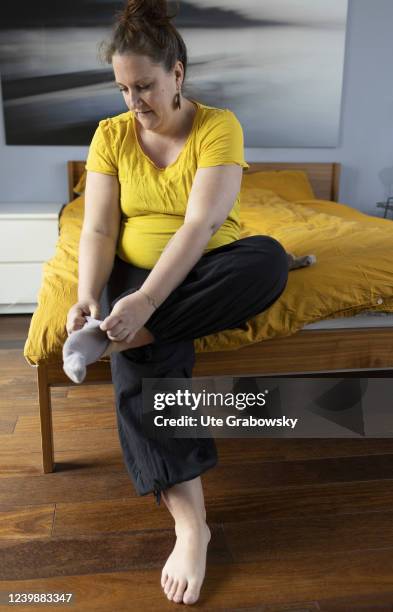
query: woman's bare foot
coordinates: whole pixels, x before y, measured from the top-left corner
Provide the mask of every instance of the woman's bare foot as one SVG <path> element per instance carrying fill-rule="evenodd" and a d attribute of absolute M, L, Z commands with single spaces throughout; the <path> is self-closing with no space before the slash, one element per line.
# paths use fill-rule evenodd
<path fill-rule="evenodd" d="M 205 522 L 192 528 L 188 527 L 175 527 L 175 530 L 177 538 L 175 546 L 162 571 L 161 584 L 168 599 L 178 603 L 193 604 L 198 600 L 201 587 L 205 576 L 207 547 L 211 537 L 210 529 Z"/>
<path fill-rule="evenodd" d="M 199 476 L 193 479 L 176 484 L 162 491 L 162 497 L 175 522 L 175 531 L 177 538 L 175 546 L 162 571 L 161 580 L 161 585 L 168 599 L 178 603 L 192 604 L 198 600 L 201 587 L 205 576 L 207 547 L 211 537 L 210 531 L 206 523 L 206 513 L 201 479 Z"/>

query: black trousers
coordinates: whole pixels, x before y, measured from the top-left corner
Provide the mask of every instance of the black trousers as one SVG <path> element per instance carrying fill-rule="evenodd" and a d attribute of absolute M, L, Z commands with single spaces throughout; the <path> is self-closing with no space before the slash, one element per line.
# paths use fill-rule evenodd
<path fill-rule="evenodd" d="M 191 378 L 195 358 L 194 339 L 227 329 L 235 328 L 273 304 L 285 289 L 288 277 L 288 258 L 282 245 L 271 236 L 257 235 L 238 240 L 215 249 L 203 255 L 184 280 L 154 312 L 145 325 L 155 338 L 153 344 L 110 354 L 111 370 L 115 393 L 118 430 L 126 468 L 139 495 L 154 493 L 159 504 L 161 491 L 183 481 L 191 480 L 216 465 L 218 459 L 214 438 L 167 438 L 158 440 L 147 438 L 142 431 L 142 378 Z M 105 318 L 118 300 L 135 291 L 141 286 L 151 270 L 136 267 L 116 257 L 111 275 L 101 297 L 101 318 Z"/>

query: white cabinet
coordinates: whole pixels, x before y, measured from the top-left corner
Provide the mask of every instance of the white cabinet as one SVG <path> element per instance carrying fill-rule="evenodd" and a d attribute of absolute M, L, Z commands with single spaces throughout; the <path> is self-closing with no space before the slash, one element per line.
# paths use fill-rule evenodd
<path fill-rule="evenodd" d="M 62 205 L 58 203 L 0 203 L 0 314 L 25 313 L 32 313 L 37 307 L 37 297 L 42 281 L 43 263 L 55 256 L 55 249 L 58 237 L 58 215 Z"/>

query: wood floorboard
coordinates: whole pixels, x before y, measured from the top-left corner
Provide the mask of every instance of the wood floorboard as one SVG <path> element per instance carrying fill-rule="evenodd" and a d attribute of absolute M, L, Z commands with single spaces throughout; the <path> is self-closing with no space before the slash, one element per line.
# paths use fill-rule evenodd
<path fill-rule="evenodd" d="M 54 420 L 55 458 L 59 472 L 67 465 L 86 467 L 90 465 L 100 466 L 123 465 L 117 428 L 109 428 L 102 432 L 96 429 L 91 430 L 57 431 L 55 415 Z M 238 461 L 238 466 L 246 461 L 256 461 L 261 464 L 269 462 L 275 463 L 275 457 L 281 461 L 294 459 L 301 459 L 305 462 L 318 458 L 335 456 L 338 460 L 341 457 L 356 457 L 383 454 L 390 450 L 387 440 L 365 440 L 365 446 L 348 444 L 346 448 L 344 439 L 339 441 L 338 449 L 334 452 L 334 440 L 329 440 L 329 446 L 322 445 L 319 449 L 309 444 L 310 440 L 284 440 L 295 444 L 284 444 L 284 450 L 280 448 L 282 441 L 259 441 L 259 450 L 255 444 L 250 444 L 250 456 L 241 450 L 241 440 L 230 440 L 232 450 L 237 443 L 243 459 Z M 20 439 L 16 439 L 14 434 L 0 434 L 0 479 L 12 474 L 42 474 L 41 445 L 40 435 L 38 431 Z M 223 445 L 229 440 L 220 440 L 218 445 L 219 455 L 219 465 L 232 465 L 232 452 L 222 452 Z M 265 442 L 269 442 L 265 453 L 263 449 Z M 380 453 L 378 453 L 378 444 L 380 444 Z M 359 442 L 357 439 L 349 442 Z"/>
<path fill-rule="evenodd" d="M 383 481 L 376 480 L 371 482 L 353 482 L 323 485 L 312 485 L 298 488 L 290 487 L 281 487 L 256 491 L 249 495 L 239 494 L 225 495 L 220 492 L 213 496 L 205 495 L 208 502 L 208 515 L 212 521 L 220 520 L 224 523 L 229 522 L 234 518 L 238 521 L 257 520 L 262 517 L 289 518 L 296 516 L 301 516 L 306 518 L 310 516 L 319 516 L 331 513 L 338 515 L 350 513 L 373 511 L 386 511 L 392 509 L 393 497 L 393 480 Z"/>
<path fill-rule="evenodd" d="M 208 524 L 212 530 L 206 578 L 196 609 L 214 612 L 393 612 L 393 438 L 369 439 L 217 439 L 219 465 L 203 475 Z M 0 316 L 0 592 L 72 592 L 76 600 L 73 610 L 85 612 L 174 610 L 176 605 L 165 598 L 160 587 L 161 568 L 174 544 L 173 521 L 163 503 L 157 508 L 152 495 L 137 496 L 124 464 L 117 428 L 113 388 L 110 384 L 60 386 L 51 391 L 56 471 L 43 475 L 36 369 L 30 367 L 22 355 L 31 315 Z M 17 610 L 31 610 L 31 606 L 21 606 Z"/>
<path fill-rule="evenodd" d="M 281 604 L 335 600 L 338 592 L 343 602 L 348 598 L 362 600 L 364 596 L 392 597 L 392 584 L 393 560 L 392 549 L 369 551 L 367 555 L 354 556 L 350 553 L 337 553 L 319 558 L 317 564 L 313 556 L 282 561 L 278 558 L 254 563 L 243 564 L 231 563 L 209 564 L 200 600 L 195 608 L 203 610 L 226 610 L 240 607 L 265 606 L 269 604 Z M 70 575 L 31 580 L 2 581 L 2 590 L 13 590 L 57 592 L 71 592 L 83 599 L 83 606 L 79 610 L 106 612 L 110 609 L 117 610 L 148 610 L 154 612 L 158 610 L 174 610 L 173 603 L 167 602 L 160 591 L 160 567 L 140 570 L 135 569 L 82 575 Z M 345 612 L 344 603 L 340 612 Z"/>
<path fill-rule="evenodd" d="M 356 481 L 360 482 L 389 480 L 392 475 L 393 455 L 374 456 L 300 462 L 281 462 L 264 465 L 246 463 L 242 466 L 218 466 L 204 474 L 204 487 L 207 495 L 213 497 L 219 493 L 229 496 L 250 493 L 256 494 L 264 489 L 273 489 L 277 487 L 293 487 L 293 494 L 304 486 Z M 31 503 L 49 503 L 57 501 L 74 501 L 81 499 L 88 500 L 92 494 L 95 499 L 115 498 L 122 491 L 126 496 L 132 486 L 125 470 L 118 470 L 113 466 L 89 466 L 82 469 L 76 464 L 63 463 L 58 472 L 24 477 L 0 479 L 0 499 L 6 500 L 9 505 L 20 505 L 28 494 Z"/>
<path fill-rule="evenodd" d="M 173 530 L 155 529 L 151 530 L 104 533 L 93 535 L 71 535 L 62 537 L 58 536 L 22 539 L 0 538 L 0 555 L 2 562 L 0 568 L 0 580 L 9 580 L 16 576 L 21 580 L 49 578 L 61 575 L 75 575 L 154 568 L 161 568 L 163 559 L 167 559 L 173 548 L 176 540 Z M 212 564 L 228 563 L 232 561 L 220 526 L 211 525 L 212 537 L 208 552 L 208 562 Z"/>
<path fill-rule="evenodd" d="M 356 456 L 389 454 L 393 454 L 393 439 L 388 438 L 382 439 L 328 439 L 283 439 L 279 440 L 269 439 L 247 439 L 247 461 L 307 460 L 312 459 L 342 457 L 348 456 L 352 457 Z M 244 459 L 244 446 L 240 439 L 216 439 L 220 462 L 224 464 L 240 464 Z"/>
<path fill-rule="evenodd" d="M 312 556 L 314 559 L 337 552 L 350 552 L 354 554 L 360 554 L 364 551 L 384 548 L 393 550 L 393 532 L 391 528 L 393 516 L 393 512 L 369 512 L 357 514 L 312 516 L 280 519 L 267 519 L 256 521 L 249 521 L 226 523 L 224 527 L 225 536 L 234 561 L 243 563 L 263 561 L 277 556 L 281 559 L 297 556 Z"/>
<path fill-rule="evenodd" d="M 348 515 L 357 515 L 362 516 L 366 513 L 386 513 L 392 509 L 393 487 L 377 481 L 366 485 L 359 492 L 356 483 L 303 488 L 299 491 L 281 488 L 263 491 L 256 495 L 227 496 L 205 495 L 208 519 L 213 523 L 229 524 L 235 522 L 240 523 L 273 519 L 291 520 L 295 517 L 307 521 L 312 517 L 320 517 L 333 515 L 340 520 Z M 131 524 L 134 529 L 168 528 L 172 525 L 172 521 L 165 509 L 156 507 L 152 502 L 151 496 L 136 497 L 131 489 L 121 497 L 99 499 L 89 498 L 85 501 L 65 502 L 53 502 L 45 505 L 40 501 L 10 505 L 4 500 L 2 504 L 1 520 L 2 524 L 1 536 L 35 535 L 37 524 L 36 514 L 39 518 L 42 512 L 51 511 L 56 505 L 56 519 L 53 530 L 54 535 L 84 534 L 128 530 Z M 33 519 L 27 521 L 30 512 Z M 21 511 L 23 520 L 19 521 Z"/>

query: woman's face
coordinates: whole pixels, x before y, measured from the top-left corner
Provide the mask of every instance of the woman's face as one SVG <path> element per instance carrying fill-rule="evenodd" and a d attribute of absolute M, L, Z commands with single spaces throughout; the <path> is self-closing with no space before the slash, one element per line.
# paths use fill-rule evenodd
<path fill-rule="evenodd" d="M 170 75 L 159 65 L 152 63 L 149 57 L 129 54 L 126 55 L 113 55 L 112 62 L 116 83 L 122 93 L 128 109 L 135 112 L 136 117 L 144 128 L 152 130 L 166 126 L 173 116 L 175 111 L 173 107 L 173 99 L 182 81 L 182 63 L 178 61 Z"/>

